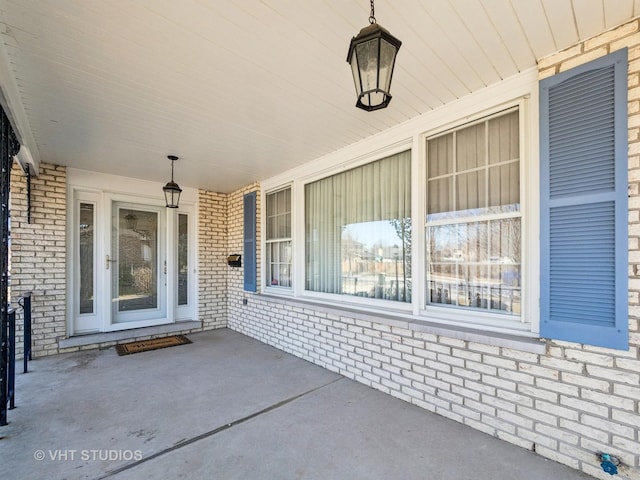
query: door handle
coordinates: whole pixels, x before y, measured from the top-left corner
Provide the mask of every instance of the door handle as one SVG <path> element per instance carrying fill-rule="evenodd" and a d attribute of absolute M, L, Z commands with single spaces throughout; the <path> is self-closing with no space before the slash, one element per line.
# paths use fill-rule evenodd
<path fill-rule="evenodd" d="M 112 262 L 116 262 L 118 260 L 112 260 L 109 255 L 106 255 L 106 266 L 105 264 L 107 271 L 110 267 L 110 263 Z"/>

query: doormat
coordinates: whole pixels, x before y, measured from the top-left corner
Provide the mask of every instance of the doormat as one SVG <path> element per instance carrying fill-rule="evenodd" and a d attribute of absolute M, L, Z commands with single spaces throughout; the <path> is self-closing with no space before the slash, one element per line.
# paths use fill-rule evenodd
<path fill-rule="evenodd" d="M 117 352 L 120 356 L 169 347 L 192 343 L 185 335 L 176 335 L 167 337 L 141 341 L 137 341 L 124 344 L 119 344 L 115 347 Z"/>

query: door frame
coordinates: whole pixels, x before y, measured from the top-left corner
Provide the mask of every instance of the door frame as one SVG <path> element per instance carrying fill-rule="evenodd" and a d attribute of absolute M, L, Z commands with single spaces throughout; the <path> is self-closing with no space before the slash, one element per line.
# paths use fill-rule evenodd
<path fill-rule="evenodd" d="M 183 187 L 179 209 L 166 209 L 161 183 L 67 168 L 67 336 L 112 332 L 137 328 L 170 324 L 180 321 L 198 320 L 198 293 L 197 253 L 198 243 L 197 233 L 198 189 Z M 110 270 L 105 269 L 105 260 L 111 246 L 111 212 L 114 202 L 123 202 L 133 206 L 162 208 L 166 211 L 164 237 L 167 268 L 165 292 L 166 296 L 166 314 L 163 318 L 131 322 L 113 323 L 111 316 L 111 291 Z M 79 206 L 80 202 L 94 204 L 96 225 L 94 251 L 95 304 L 94 323 L 88 328 L 78 325 L 79 308 L 78 297 L 79 266 L 77 260 L 79 256 L 79 238 L 78 234 Z M 188 278 L 189 286 L 188 305 L 177 307 L 177 298 L 177 217 L 179 213 L 188 214 Z"/>

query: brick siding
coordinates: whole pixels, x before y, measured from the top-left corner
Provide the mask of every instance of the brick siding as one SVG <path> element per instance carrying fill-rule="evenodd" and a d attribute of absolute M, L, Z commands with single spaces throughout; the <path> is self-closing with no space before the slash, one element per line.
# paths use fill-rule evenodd
<path fill-rule="evenodd" d="M 27 190 L 26 177 L 15 161 L 11 173 L 11 248 L 10 252 L 11 264 L 11 279 L 10 296 L 14 304 L 22 293 L 32 290 L 32 355 L 35 357 L 58 353 L 58 338 L 66 337 L 66 204 L 67 192 L 65 167 L 41 163 L 40 176 L 31 178 L 31 223 L 27 223 Z M 22 357 L 23 331 L 22 310 L 17 309 L 17 337 L 16 352 Z"/>
<path fill-rule="evenodd" d="M 205 330 L 225 327 L 227 322 L 227 280 L 229 273 L 226 258 L 228 253 L 227 246 L 228 237 L 227 228 L 227 195 L 201 190 L 199 194 L 198 221 L 198 297 L 199 317 Z"/>

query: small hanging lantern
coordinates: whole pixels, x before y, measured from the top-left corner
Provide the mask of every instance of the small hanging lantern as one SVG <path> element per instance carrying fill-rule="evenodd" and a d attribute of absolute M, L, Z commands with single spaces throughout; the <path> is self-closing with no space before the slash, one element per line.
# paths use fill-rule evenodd
<path fill-rule="evenodd" d="M 358 97 L 356 107 L 369 111 L 375 110 L 387 107 L 391 99 L 390 88 L 396 56 L 402 42 L 389 33 L 386 29 L 377 24 L 374 14 L 374 0 L 370 0 L 371 10 L 369 19 L 370 25 L 360 30 L 357 36 L 352 38 L 348 53 L 347 61 L 351 66 L 356 90 Z"/>
<path fill-rule="evenodd" d="M 180 158 L 174 155 L 170 155 L 167 157 L 171 162 L 171 181 L 166 184 L 163 188 L 167 208 L 178 208 L 179 199 L 182 191 L 178 184 L 174 182 L 174 162 Z"/>

